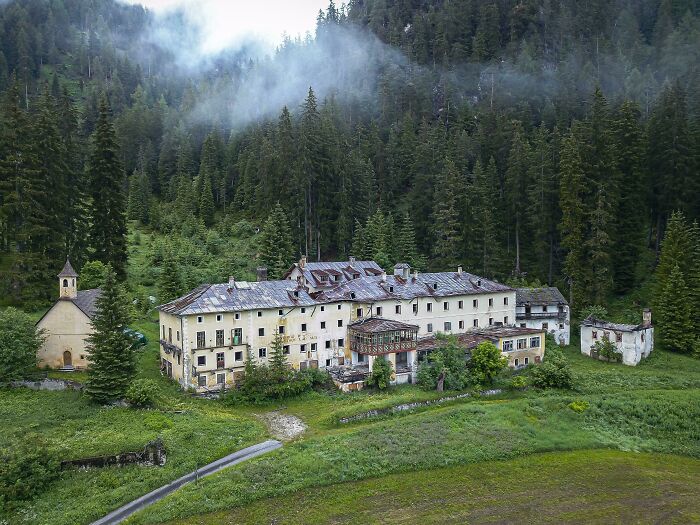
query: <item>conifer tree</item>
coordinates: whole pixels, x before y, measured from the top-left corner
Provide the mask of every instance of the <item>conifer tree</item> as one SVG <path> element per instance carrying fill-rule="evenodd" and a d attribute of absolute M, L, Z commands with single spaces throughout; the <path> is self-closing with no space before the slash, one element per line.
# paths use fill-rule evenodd
<path fill-rule="evenodd" d="M 166 303 L 175 299 L 181 295 L 183 291 L 182 275 L 176 258 L 172 250 L 168 247 L 165 251 L 162 263 L 161 271 L 158 283 L 158 298 L 161 303 Z"/>
<path fill-rule="evenodd" d="M 396 262 L 407 262 L 411 267 L 419 270 L 423 270 L 425 266 L 425 259 L 419 254 L 416 243 L 415 234 L 411 218 L 409 213 L 404 213 L 400 228 L 398 232 L 397 245 Z"/>
<path fill-rule="evenodd" d="M 281 279 L 286 271 L 290 268 L 295 259 L 294 247 L 292 235 L 287 216 L 279 202 L 278 202 L 273 209 L 264 225 L 261 235 L 260 256 L 261 261 L 267 268 L 270 279 Z"/>
<path fill-rule="evenodd" d="M 669 350 L 684 353 L 691 353 L 696 339 L 690 296 L 686 283 L 678 264 L 674 264 L 667 278 L 660 283 L 662 287 L 656 299 L 657 306 L 656 311 L 656 332 L 663 347 Z"/>
<path fill-rule="evenodd" d="M 485 276 L 493 276 L 498 267 L 498 240 L 496 232 L 497 225 L 494 198 L 497 193 L 497 178 L 495 162 L 492 157 L 486 170 L 478 159 L 475 165 L 473 176 L 473 189 L 474 197 L 471 207 L 473 222 L 474 247 L 478 257 L 477 266 Z"/>
<path fill-rule="evenodd" d="M 127 212 L 127 217 L 132 220 L 136 220 L 145 225 L 149 223 L 150 189 L 150 182 L 147 175 L 141 171 L 136 170 L 131 176 L 129 182 L 129 188 Z"/>
<path fill-rule="evenodd" d="M 433 215 L 435 240 L 433 255 L 435 259 L 434 266 L 439 269 L 445 269 L 455 267 L 460 257 L 460 225 L 459 221 L 460 211 L 457 197 L 462 189 L 459 172 L 453 161 L 447 159 L 445 166 L 436 183 Z"/>
<path fill-rule="evenodd" d="M 199 196 L 199 216 L 207 227 L 211 226 L 214 221 L 214 198 L 212 188 L 211 179 L 207 174 L 199 176 L 204 179 L 201 183 L 201 188 Z"/>
<path fill-rule="evenodd" d="M 125 332 L 129 321 L 127 304 L 111 265 L 107 265 L 106 272 L 101 295 L 96 304 L 97 309 L 92 321 L 93 333 L 87 338 L 87 348 L 89 356 L 88 378 L 84 390 L 89 397 L 100 404 L 123 398 L 135 374 L 135 357 L 130 336 Z"/>
<path fill-rule="evenodd" d="M 124 173 L 117 154 L 118 150 L 114 129 L 111 121 L 109 103 L 103 94 L 99 107 L 99 114 L 95 131 L 92 138 L 92 149 L 89 161 L 89 168 L 91 203 L 91 232 L 90 237 L 95 259 L 112 266 L 117 277 L 121 279 L 125 278 L 127 259 L 126 236 L 126 199 L 124 193 Z"/>
<path fill-rule="evenodd" d="M 283 339 L 281 334 L 277 331 L 275 331 L 275 336 L 271 346 L 270 357 L 268 363 L 272 381 L 282 382 L 288 379 L 290 375 L 290 369 L 287 357 L 284 352 Z"/>
<path fill-rule="evenodd" d="M 526 189 L 530 148 L 523 136 L 522 131 L 518 127 L 514 134 L 509 154 L 505 185 L 510 219 L 513 226 L 515 249 L 514 273 L 519 276 L 522 272 L 521 265 L 521 253 L 523 213 L 527 208 L 527 196 Z"/>

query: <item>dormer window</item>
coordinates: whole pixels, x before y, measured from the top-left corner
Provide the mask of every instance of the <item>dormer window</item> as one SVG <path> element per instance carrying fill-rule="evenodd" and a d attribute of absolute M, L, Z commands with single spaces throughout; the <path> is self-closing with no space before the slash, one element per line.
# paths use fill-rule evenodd
<path fill-rule="evenodd" d="M 357 279 L 361 276 L 360 275 L 359 273 L 355 273 L 352 275 L 353 279 Z"/>
<path fill-rule="evenodd" d="M 438 289 L 438 283 L 434 283 L 433 285 L 433 289 L 436 290 Z"/>
<path fill-rule="evenodd" d="M 353 291 L 350 295 L 351 299 L 355 299 L 356 297 L 356 295 Z"/>
<path fill-rule="evenodd" d="M 295 290 L 293 293 L 294 297 L 297 298 L 299 297 L 299 293 L 298 290 Z"/>
<path fill-rule="evenodd" d="M 389 287 L 389 292 L 392 293 L 394 292 L 394 287 L 392 286 Z"/>

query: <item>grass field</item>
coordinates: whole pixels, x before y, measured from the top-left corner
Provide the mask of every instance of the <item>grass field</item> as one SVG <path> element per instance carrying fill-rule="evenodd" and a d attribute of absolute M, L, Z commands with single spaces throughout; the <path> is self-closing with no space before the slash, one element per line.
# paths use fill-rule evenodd
<path fill-rule="evenodd" d="M 656 454 L 636 454 L 610 450 L 597 450 L 540 454 L 508 461 L 491 462 L 395 475 L 301 491 L 287 496 L 262 500 L 233 510 L 173 521 L 168 525 L 273 524 L 279 525 L 364 524 L 395 524 L 418 523 L 425 525 L 451 523 L 689 523 L 700 521 L 700 500 L 696 497 L 700 476 L 700 460 Z"/>

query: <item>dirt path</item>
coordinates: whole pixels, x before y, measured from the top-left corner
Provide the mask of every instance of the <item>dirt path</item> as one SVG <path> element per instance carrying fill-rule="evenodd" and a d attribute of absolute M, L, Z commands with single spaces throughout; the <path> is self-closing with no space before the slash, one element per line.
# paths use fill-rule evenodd
<path fill-rule="evenodd" d="M 306 430 L 307 426 L 301 419 L 293 415 L 285 414 L 278 410 L 256 415 L 261 419 L 267 426 L 270 433 L 274 438 L 283 441 L 290 441 L 301 435 Z"/>

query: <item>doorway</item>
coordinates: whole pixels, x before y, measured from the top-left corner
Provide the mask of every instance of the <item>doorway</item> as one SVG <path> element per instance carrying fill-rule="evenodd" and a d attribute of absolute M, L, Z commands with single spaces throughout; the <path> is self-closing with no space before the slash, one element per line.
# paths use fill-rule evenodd
<path fill-rule="evenodd" d="M 70 351 L 67 350 L 63 352 L 63 366 L 66 368 L 72 368 L 72 355 Z"/>

